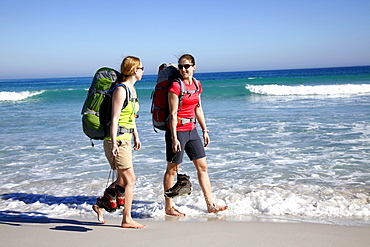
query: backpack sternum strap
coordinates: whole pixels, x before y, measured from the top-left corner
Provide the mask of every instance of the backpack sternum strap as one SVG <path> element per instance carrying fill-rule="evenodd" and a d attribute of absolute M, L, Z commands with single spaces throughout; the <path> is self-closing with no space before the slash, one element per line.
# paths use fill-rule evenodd
<path fill-rule="evenodd" d="M 188 90 L 190 91 L 186 91 L 182 92 L 182 95 L 188 94 L 192 94 L 198 91 L 199 90 Z"/>

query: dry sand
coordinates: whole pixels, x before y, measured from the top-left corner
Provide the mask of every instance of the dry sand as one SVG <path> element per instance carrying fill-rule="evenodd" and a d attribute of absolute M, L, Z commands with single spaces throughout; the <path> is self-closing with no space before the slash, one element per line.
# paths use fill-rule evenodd
<path fill-rule="evenodd" d="M 291 246 L 298 247 L 316 247 L 320 246 L 331 247 L 354 247 L 358 246 L 365 247 L 370 246 L 370 227 L 346 226 L 293 222 L 285 223 L 249 221 L 245 222 L 237 221 L 218 221 L 214 220 L 204 221 L 193 221 L 179 220 L 175 217 L 167 217 L 163 220 L 136 220 L 147 227 L 143 229 L 126 229 L 120 228 L 120 218 L 107 218 L 107 224 L 99 224 L 93 219 L 66 219 L 7 217 L 0 217 L 0 226 L 1 246 L 7 247 L 14 246 L 76 246 L 80 247 L 87 246 L 181 246 L 250 246 L 273 247 L 278 246 L 287 247 Z"/>

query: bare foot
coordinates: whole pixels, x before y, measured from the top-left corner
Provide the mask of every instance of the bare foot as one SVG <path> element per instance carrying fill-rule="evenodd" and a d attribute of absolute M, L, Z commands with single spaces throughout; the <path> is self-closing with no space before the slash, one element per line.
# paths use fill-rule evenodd
<path fill-rule="evenodd" d="M 145 225 L 143 225 L 137 222 L 132 220 L 133 221 L 131 221 L 128 223 L 123 223 L 123 221 L 121 226 L 124 228 L 128 228 L 141 229 L 145 227 Z"/>
<path fill-rule="evenodd" d="M 167 215 L 176 216 L 185 216 L 185 214 L 180 212 L 176 209 L 174 207 L 170 207 L 172 208 L 166 210 L 165 212 Z"/>
<path fill-rule="evenodd" d="M 101 208 L 97 205 L 95 203 L 92 207 L 93 210 L 97 213 L 98 217 L 98 221 L 104 224 L 106 223 L 106 222 L 103 217 L 103 208 Z"/>
<path fill-rule="evenodd" d="M 208 213 L 215 213 L 223 211 L 229 208 L 227 207 L 229 206 L 220 207 L 222 206 L 215 205 L 213 202 L 212 204 L 208 204 L 207 206 L 208 210 Z"/>

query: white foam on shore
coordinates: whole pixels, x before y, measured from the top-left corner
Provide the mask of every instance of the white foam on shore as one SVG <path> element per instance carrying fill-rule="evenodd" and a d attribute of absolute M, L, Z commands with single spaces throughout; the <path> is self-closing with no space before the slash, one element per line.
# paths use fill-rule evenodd
<path fill-rule="evenodd" d="M 366 193 L 349 189 L 338 189 L 315 185 L 291 185 L 269 186 L 258 184 L 244 186 L 241 180 L 239 183 L 214 187 L 213 192 L 215 202 L 220 205 L 228 205 L 229 209 L 218 214 L 217 217 L 236 218 L 242 219 L 250 216 L 267 217 L 275 217 L 288 219 L 309 220 L 309 221 L 351 225 L 357 225 L 360 221 L 363 226 L 370 223 L 370 207 L 368 203 L 370 196 Z M 102 194 L 104 187 L 99 194 L 88 185 L 82 185 L 78 188 L 63 186 L 64 190 L 59 195 L 28 193 L 18 193 L 3 195 L 0 201 L 0 206 L 4 212 L 16 211 L 29 217 L 65 217 L 78 216 L 89 217 L 94 216 L 91 207 L 97 197 Z M 150 183 L 141 178 L 135 188 L 134 201 L 132 213 L 135 218 L 149 218 L 158 219 L 164 217 L 164 202 L 161 182 Z M 194 182 L 195 186 L 191 195 L 179 197 L 174 199 L 177 208 L 192 218 L 216 217 L 214 214 L 210 215 L 206 212 L 206 205 L 199 186 Z M 121 209 L 112 214 L 106 214 L 115 217 L 119 217 Z M 53 191 L 58 193 L 57 186 L 51 185 Z M 78 195 L 83 191 L 91 196 Z M 95 186 L 99 186 L 99 181 L 95 181 Z"/>

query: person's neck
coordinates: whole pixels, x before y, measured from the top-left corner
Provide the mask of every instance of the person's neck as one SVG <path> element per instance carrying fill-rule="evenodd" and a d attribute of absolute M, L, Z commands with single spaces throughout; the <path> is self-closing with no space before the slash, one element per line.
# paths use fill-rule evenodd
<path fill-rule="evenodd" d="M 190 78 L 184 78 L 182 79 L 186 84 L 191 85 L 193 81 L 192 78 L 193 77 L 188 77 Z"/>
<path fill-rule="evenodd" d="M 132 77 L 128 78 L 127 80 L 123 81 L 123 84 L 125 84 L 129 90 L 130 92 L 133 96 L 134 97 L 136 97 L 136 91 L 134 85 L 136 81 L 136 79 L 134 78 L 130 78 Z"/>
<path fill-rule="evenodd" d="M 128 78 L 124 81 L 123 82 L 124 84 L 130 87 L 133 87 L 136 81 L 135 76 L 134 78 L 133 76 Z"/>

